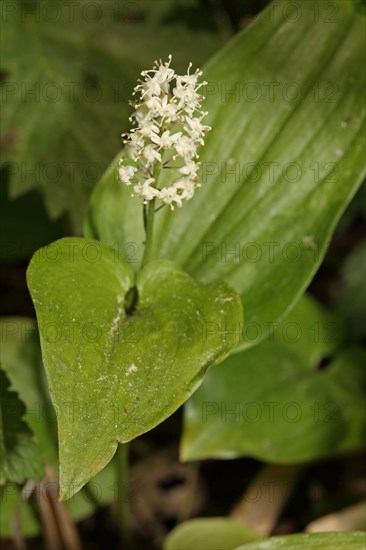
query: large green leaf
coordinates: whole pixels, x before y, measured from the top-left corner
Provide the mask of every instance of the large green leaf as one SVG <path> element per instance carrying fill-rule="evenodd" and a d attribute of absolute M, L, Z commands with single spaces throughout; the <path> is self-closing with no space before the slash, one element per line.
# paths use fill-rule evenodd
<path fill-rule="evenodd" d="M 202 186 L 191 201 L 178 211 L 163 209 L 157 214 L 154 257 L 173 259 L 199 279 L 223 279 L 239 292 L 245 305 L 247 323 L 257 323 L 263 335 L 267 326 L 286 312 L 307 286 L 322 260 L 332 232 L 342 212 L 360 185 L 365 169 L 364 144 L 364 103 L 365 73 L 360 70 L 365 58 L 364 37 L 365 17 L 357 2 L 337 0 L 333 3 L 334 13 L 329 13 L 328 3 L 295 2 L 284 0 L 274 3 L 205 66 L 207 122 L 213 127 L 201 152 L 202 170 Z M 96 188 L 85 228 L 86 234 L 119 248 L 133 262 L 140 258 L 144 236 L 139 198 L 130 198 L 130 191 L 116 181 L 115 162 Z"/>
<path fill-rule="evenodd" d="M 2 11 L 4 25 L 2 31 L 2 88 L 3 108 L 2 131 L 3 161 L 12 162 L 10 193 L 13 198 L 35 188 L 42 191 L 49 214 L 55 218 L 65 211 L 71 212 L 74 225 L 78 229 L 92 188 L 120 145 L 120 133 L 127 129 L 129 108 L 128 101 L 134 81 L 141 70 L 151 66 L 155 58 L 172 52 L 180 66 L 186 65 L 189 56 L 201 64 L 222 42 L 206 14 L 200 29 L 192 29 L 174 17 L 174 11 L 178 4 L 175 0 L 163 0 L 130 2 L 126 0 L 115 2 L 78 0 L 72 3 L 45 4 L 41 1 L 29 1 L 7 0 Z M 195 0 L 185 0 L 186 9 L 194 8 Z"/>
<path fill-rule="evenodd" d="M 21 483 L 29 479 L 40 479 L 43 475 L 43 462 L 37 445 L 34 440 L 33 434 L 23 419 L 26 408 L 17 394 L 10 389 L 10 383 L 4 371 L 0 368 L 0 452 L 1 456 L 0 471 L 0 485 L 2 485 L 7 481 Z"/>
<path fill-rule="evenodd" d="M 358 449 L 365 445 L 366 421 L 364 412 L 366 375 L 364 367 L 366 356 L 364 350 L 354 349 L 342 353 L 324 370 L 312 370 L 299 356 L 287 347 L 266 341 L 255 347 L 231 356 L 221 365 L 210 370 L 201 387 L 186 404 L 181 454 L 184 459 L 193 460 L 207 458 L 234 458 L 242 456 L 251 456 L 271 463 L 296 463 L 325 457 L 338 452 Z"/>
<path fill-rule="evenodd" d="M 27 277 L 39 324 L 43 360 L 47 373 L 51 395 L 58 419 L 61 493 L 67 499 L 109 462 L 115 452 L 118 442 L 126 442 L 154 427 L 176 410 L 200 384 L 208 367 L 224 358 L 235 344 L 238 334 L 224 335 L 221 330 L 205 330 L 215 323 L 237 327 L 242 323 L 242 310 L 239 297 L 224 283 L 198 284 L 172 262 L 162 261 L 149 263 L 136 277 L 138 299 L 136 310 L 128 316 L 125 310 L 125 296 L 135 283 L 133 269 L 109 248 L 95 241 L 74 238 L 60 240 L 34 254 L 28 270 Z"/>
<path fill-rule="evenodd" d="M 251 528 L 240 523 L 223 517 L 211 517 L 209 518 L 198 518 L 187 521 L 177 526 L 168 536 L 164 542 L 164 550 L 231 550 L 236 548 L 240 544 L 244 544 L 251 541 L 261 539 L 261 535 Z"/>
<path fill-rule="evenodd" d="M 323 550 L 365 550 L 365 533 L 361 532 L 328 532 L 326 533 L 296 534 L 292 535 L 272 537 L 263 541 L 259 541 L 254 544 L 250 543 L 240 547 L 236 550 Z"/>

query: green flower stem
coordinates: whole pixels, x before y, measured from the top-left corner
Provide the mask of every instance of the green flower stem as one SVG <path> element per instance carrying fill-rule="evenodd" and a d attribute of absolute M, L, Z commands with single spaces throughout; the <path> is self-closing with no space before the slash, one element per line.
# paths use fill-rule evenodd
<path fill-rule="evenodd" d="M 116 456 L 117 474 L 117 497 L 118 513 L 117 518 L 121 541 L 122 548 L 130 548 L 130 541 L 131 537 L 130 530 L 130 515 L 128 497 L 128 466 L 129 444 L 119 444 L 117 450 Z"/>
<path fill-rule="evenodd" d="M 117 483 L 118 505 L 118 523 L 121 536 L 121 542 L 123 547 L 130 548 L 130 528 L 129 508 L 127 496 L 128 470 L 128 444 L 119 444 L 117 451 Z M 153 231 L 155 211 L 155 199 L 149 201 L 148 205 L 144 205 L 143 213 L 143 217 L 145 232 L 145 246 L 141 264 L 141 268 L 147 264 L 151 259 L 153 240 Z M 126 304 L 127 308 L 131 308 L 136 299 L 136 287 L 129 299 L 130 304 Z M 154 171 L 154 176 L 156 182 L 158 179 L 161 167 L 157 166 Z"/>
<path fill-rule="evenodd" d="M 142 267 L 150 261 L 151 257 L 153 241 L 153 230 L 155 210 L 155 198 L 148 203 L 148 205 L 144 205 L 144 214 L 145 236 L 146 234 L 145 241 L 145 246 L 141 266 Z"/>
<path fill-rule="evenodd" d="M 144 205 L 143 218 L 144 222 L 145 234 L 145 246 L 143 255 L 142 259 L 141 268 L 145 266 L 149 262 L 151 258 L 153 241 L 153 230 L 155 210 L 155 198 L 154 200 L 149 201 L 148 205 Z M 161 164 L 156 164 L 153 175 L 155 182 L 158 182 L 159 176 L 161 169 Z"/>

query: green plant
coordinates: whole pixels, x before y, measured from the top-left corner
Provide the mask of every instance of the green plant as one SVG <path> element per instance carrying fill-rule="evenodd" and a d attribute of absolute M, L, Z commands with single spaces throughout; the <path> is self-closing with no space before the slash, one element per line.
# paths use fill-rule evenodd
<path fill-rule="evenodd" d="M 22 411 L 12 429 L 17 431 L 15 442 L 3 432 L 2 447 L 11 456 L 33 431 L 43 461 L 60 468 L 61 497 L 65 500 L 80 496 L 95 475 L 115 478 L 109 464 L 120 442 L 119 494 L 126 480 L 126 444 L 163 421 L 186 402 L 181 451 L 183 459 L 250 456 L 278 464 L 300 463 L 360 448 L 364 443 L 365 418 L 361 416 L 364 351 L 340 329 L 342 313 L 329 313 L 305 292 L 322 261 L 338 221 L 364 178 L 364 74 L 358 70 L 364 61 L 362 42 L 364 15 L 357 1 L 335 2 L 337 16 L 331 19 L 325 6 L 303 1 L 272 3 L 259 17 L 207 63 L 203 70 L 205 101 L 201 112 L 198 96 L 188 119 L 158 117 L 157 142 L 153 160 L 130 149 L 136 132 L 129 134 L 127 148 L 111 164 L 92 193 L 83 226 L 84 237 L 65 237 L 35 252 L 26 275 L 37 315 L 43 363 L 58 426 L 59 455 L 48 429 L 54 418 L 35 423 L 21 421 Z M 47 388 L 38 379 L 40 359 L 35 325 L 23 319 L 34 338 L 7 347 L 2 366 L 29 412 L 35 401 L 48 402 Z M 196 141 L 200 145 L 200 169 L 195 154 L 181 154 L 176 146 L 184 133 L 192 132 L 192 120 L 201 121 L 205 111 L 211 130 L 202 127 Z M 16 374 L 12 357 L 23 354 L 33 350 L 27 364 L 34 365 L 29 388 Z M 225 522 L 214 529 L 236 542 L 231 548 L 248 542 L 246 530 Z M 8 467 L 1 469 L 2 481 L 16 482 L 37 476 L 26 471 L 14 476 Z M 227 408 L 242 401 L 256 406 L 237 409 L 235 422 L 221 422 Z M 278 548 L 282 541 L 257 541 L 255 547 Z M 287 330 L 297 325 L 304 330 L 292 342 Z M 30 508 L 24 508 L 30 532 L 35 529 Z M 76 518 L 90 513 L 90 507 L 75 506 Z M 316 368 L 329 356 L 333 361 L 324 373 Z M 184 184 L 173 178 L 168 167 L 185 176 Z M 326 535 L 315 542 L 326 549 L 331 543 Z M 300 549 L 306 544 L 301 537 L 289 543 Z M 160 98 L 173 92 L 162 88 L 154 94 Z M 361 535 L 353 535 L 354 548 L 360 548 Z M 121 516 L 125 531 L 127 512 L 122 505 Z M 150 108 L 141 96 L 143 115 Z M 170 71 L 169 63 L 159 65 L 161 71 Z M 167 541 L 166 549 L 183 547 Z M 198 168 L 202 186 L 196 190 Z M 18 399 L 12 391 L 5 402 Z M 162 205 L 183 206 L 174 211 Z M 30 441 L 29 453 L 34 452 L 35 441 Z M 195 80 L 191 92 L 199 95 Z M 3 329 L 7 332 L 13 321 L 6 322 Z M 161 146 L 168 150 L 159 158 Z"/>

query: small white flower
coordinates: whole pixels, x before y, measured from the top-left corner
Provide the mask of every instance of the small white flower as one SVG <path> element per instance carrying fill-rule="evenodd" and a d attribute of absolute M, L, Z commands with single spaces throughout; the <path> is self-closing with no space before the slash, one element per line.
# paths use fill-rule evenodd
<path fill-rule="evenodd" d="M 146 104 L 142 104 L 138 106 L 136 106 L 136 109 L 130 119 L 131 122 L 135 120 L 139 126 L 145 121 L 146 121 L 150 120 L 149 115 L 150 115 L 150 111 Z"/>
<path fill-rule="evenodd" d="M 161 84 L 168 82 L 175 78 L 175 74 L 174 70 L 170 68 L 170 64 L 172 59 L 172 55 L 169 55 L 169 61 L 163 64 L 160 60 L 159 67 L 155 69 L 144 71 L 142 71 L 141 75 L 146 77 L 147 83 L 151 78 L 148 73 L 155 73 L 152 79 Z M 157 60 L 154 65 L 156 67 L 158 64 Z"/>
<path fill-rule="evenodd" d="M 194 139 L 201 141 L 205 133 L 211 129 L 208 125 L 202 125 L 201 121 L 203 117 L 199 118 L 192 118 L 185 115 L 185 120 L 187 124 L 184 126 L 184 130 Z"/>
<path fill-rule="evenodd" d="M 147 120 L 143 120 L 140 125 L 140 127 L 137 131 L 143 136 L 148 137 L 151 139 L 157 134 L 159 133 L 159 127 L 153 122 L 155 121 Z"/>
<path fill-rule="evenodd" d="M 150 79 L 142 85 L 141 96 L 142 99 L 146 96 L 158 96 L 161 92 L 161 88 L 160 84 L 157 80 L 153 79 Z"/>
<path fill-rule="evenodd" d="M 156 108 L 155 112 L 155 116 L 162 117 L 168 119 L 172 122 L 177 120 L 178 106 L 168 95 L 164 95 L 159 101 L 160 101 L 159 105 Z"/>
<path fill-rule="evenodd" d="M 184 135 L 180 138 L 180 140 L 175 144 L 175 148 L 178 155 L 184 158 L 185 161 L 190 160 L 194 157 L 196 157 L 197 153 L 196 146 L 193 140 Z"/>
<path fill-rule="evenodd" d="M 163 202 L 170 205 L 172 210 L 174 210 L 174 204 L 173 206 L 174 201 L 180 208 L 182 205 L 182 200 L 180 196 L 179 196 L 175 187 L 171 186 L 172 187 L 167 187 L 162 189 L 160 192 L 160 197 Z"/>
<path fill-rule="evenodd" d="M 134 192 L 138 195 L 144 199 L 145 204 L 159 195 L 159 191 L 150 185 L 154 182 L 154 178 L 150 178 L 140 185 L 140 183 L 135 185 L 134 188 Z"/>
<path fill-rule="evenodd" d="M 161 136 L 155 135 L 151 137 L 152 141 L 158 145 L 160 150 L 160 148 L 164 148 L 168 149 L 172 147 L 175 143 L 175 142 L 181 138 L 182 132 L 178 132 L 174 134 L 171 134 L 169 130 L 166 130 Z"/>
<path fill-rule="evenodd" d="M 149 144 L 141 150 L 140 155 L 146 159 L 147 166 L 151 166 L 156 160 L 160 162 L 161 162 L 161 154 L 156 150 L 152 144 Z"/>
<path fill-rule="evenodd" d="M 188 160 L 186 164 L 186 165 L 179 169 L 178 170 L 180 173 L 191 177 L 195 177 L 200 166 L 200 164 L 195 162 L 191 160 Z"/>
<path fill-rule="evenodd" d="M 136 160 L 138 155 L 138 151 L 144 146 L 144 138 L 137 129 L 129 134 L 129 139 L 125 139 L 123 140 L 125 144 L 128 157 L 132 159 L 132 160 Z M 121 158 L 120 165 L 123 161 Z"/>
<path fill-rule="evenodd" d="M 197 78 L 202 73 L 198 72 L 194 75 L 178 76 L 176 80 L 176 86 L 173 90 L 173 95 L 179 102 L 178 104 L 179 108 L 183 110 L 191 117 L 195 111 L 199 109 L 201 100 L 204 98 L 199 94 L 197 92 L 204 83 L 198 84 L 196 82 Z"/>
<path fill-rule="evenodd" d="M 180 191 L 180 196 L 184 199 L 190 200 L 189 199 L 193 196 L 195 188 L 196 187 L 198 186 L 196 181 L 188 177 L 177 181 L 174 185 L 175 188 Z"/>
<path fill-rule="evenodd" d="M 131 185 L 131 180 L 136 172 L 137 172 L 137 167 L 131 165 L 127 165 L 125 166 L 121 165 L 119 168 L 119 174 L 120 180 L 128 185 Z"/>
<path fill-rule="evenodd" d="M 155 96 L 148 99 L 147 99 L 145 104 L 149 111 L 149 116 L 152 117 L 161 116 L 160 112 L 162 108 L 162 99 L 159 97 Z"/>

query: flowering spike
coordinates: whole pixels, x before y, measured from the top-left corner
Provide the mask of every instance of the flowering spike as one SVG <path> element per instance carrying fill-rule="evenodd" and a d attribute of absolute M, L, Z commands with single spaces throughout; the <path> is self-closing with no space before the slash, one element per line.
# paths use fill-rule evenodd
<path fill-rule="evenodd" d="M 204 144 L 204 135 L 211 128 L 201 123 L 207 112 L 201 110 L 201 103 L 204 98 L 197 92 L 206 82 L 198 83 L 198 78 L 203 74 L 198 68 L 194 74 L 190 74 L 191 62 L 186 75 L 177 75 L 170 65 L 173 57 L 169 54 L 167 62 L 155 61 L 152 69 L 140 72 L 144 80 L 139 80 L 132 94 L 138 98 L 130 104 L 136 109 L 129 119 L 136 126 L 128 133 L 122 135 L 128 158 L 119 160 L 119 180 L 128 186 L 133 185 L 134 193 L 142 197 L 145 204 L 151 200 L 159 199 L 173 209 L 175 205 L 182 207 L 182 201 L 192 199 L 195 188 L 200 186 L 197 175 L 200 165 L 197 161 L 198 157 L 197 147 Z M 172 180 L 168 187 L 158 188 L 156 175 L 162 167 L 176 171 L 176 178 Z"/>

